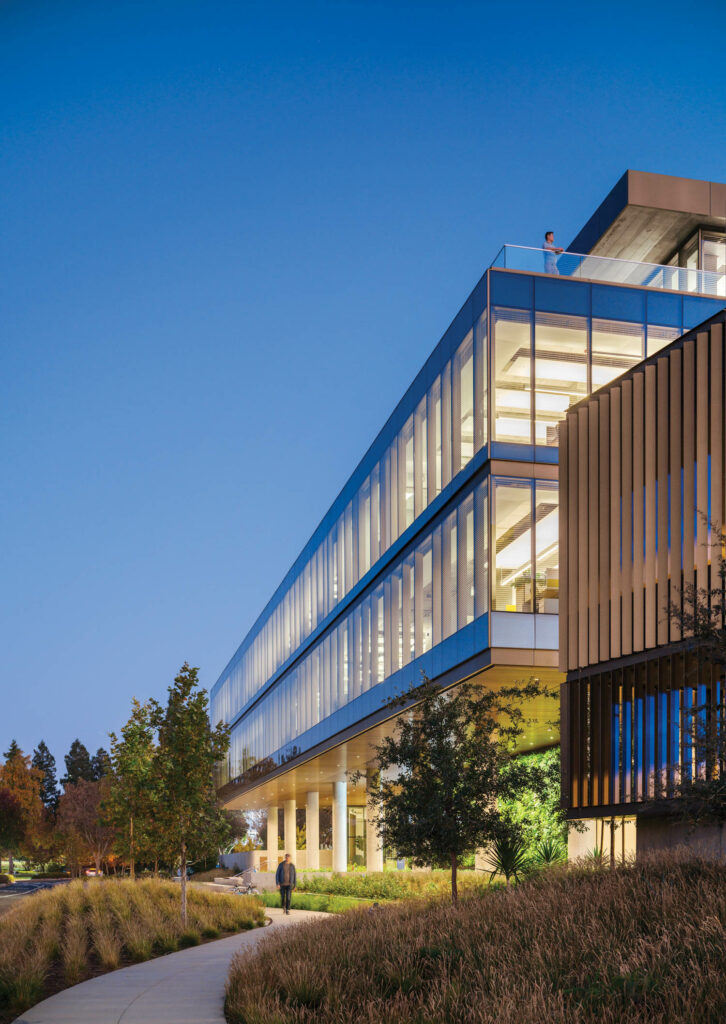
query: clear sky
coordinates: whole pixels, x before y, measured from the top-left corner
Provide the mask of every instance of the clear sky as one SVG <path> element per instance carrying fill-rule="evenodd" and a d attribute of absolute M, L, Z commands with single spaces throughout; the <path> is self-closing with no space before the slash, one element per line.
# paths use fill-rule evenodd
<path fill-rule="evenodd" d="M 260 3 L 171 0 L 3 0 L 0 17 L 0 751 L 13 736 L 28 751 L 44 737 L 60 762 L 76 735 L 93 750 L 126 719 L 132 695 L 160 697 L 185 658 L 200 667 L 203 684 L 212 684 L 501 243 L 538 244 L 546 227 L 565 245 L 627 167 L 726 181 L 726 83 L 713 57 L 724 37 L 722 2 L 635 4 L 316 2 Z"/>

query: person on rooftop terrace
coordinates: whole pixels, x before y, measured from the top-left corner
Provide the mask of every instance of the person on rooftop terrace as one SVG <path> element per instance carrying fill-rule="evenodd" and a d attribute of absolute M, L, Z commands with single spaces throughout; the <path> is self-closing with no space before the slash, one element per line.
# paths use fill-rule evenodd
<path fill-rule="evenodd" d="M 564 252 L 563 248 L 555 246 L 554 241 L 554 233 L 550 231 L 545 232 L 544 254 L 544 267 L 545 273 L 558 275 L 559 273 L 556 256 Z"/>

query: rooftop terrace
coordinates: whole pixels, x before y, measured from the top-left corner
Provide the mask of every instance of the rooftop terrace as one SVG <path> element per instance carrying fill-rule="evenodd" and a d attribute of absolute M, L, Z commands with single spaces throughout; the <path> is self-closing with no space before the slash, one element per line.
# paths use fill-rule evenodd
<path fill-rule="evenodd" d="M 632 260 L 568 252 L 555 255 L 549 250 L 505 244 L 490 265 L 495 268 L 535 273 L 543 273 L 568 278 L 681 292 L 716 297 L 726 297 L 726 274 L 677 266 L 654 264 Z"/>

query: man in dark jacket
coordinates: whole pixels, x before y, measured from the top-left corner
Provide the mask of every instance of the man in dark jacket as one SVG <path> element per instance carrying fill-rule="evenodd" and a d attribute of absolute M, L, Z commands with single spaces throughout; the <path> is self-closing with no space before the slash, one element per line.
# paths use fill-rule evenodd
<path fill-rule="evenodd" d="M 291 896 L 292 891 L 296 886 L 296 869 L 294 863 L 292 863 L 290 854 L 286 853 L 283 862 L 278 865 L 276 876 L 276 884 L 281 894 L 281 904 L 285 914 L 289 914 L 290 910 Z"/>

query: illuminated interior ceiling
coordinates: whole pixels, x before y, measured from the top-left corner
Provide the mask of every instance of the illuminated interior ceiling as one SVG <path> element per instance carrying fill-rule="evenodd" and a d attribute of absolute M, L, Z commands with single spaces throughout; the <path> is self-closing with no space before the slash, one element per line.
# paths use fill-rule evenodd
<path fill-rule="evenodd" d="M 328 750 L 289 770 L 241 791 L 225 800 L 225 807 L 258 810 L 280 804 L 287 799 L 295 799 L 300 807 L 305 806 L 306 792 L 311 790 L 320 792 L 320 806 L 330 806 L 332 802 L 332 783 L 344 779 L 347 774 L 373 766 L 374 760 L 373 746 L 393 731 L 394 717 Z M 541 698 L 526 706 L 526 714 L 529 721 L 519 747 L 520 752 L 545 748 L 559 742 L 559 734 L 554 721 L 558 713 L 558 700 Z M 498 687 L 526 682 L 533 676 L 549 686 L 557 694 L 564 676 L 554 668 L 516 665 L 508 666 L 496 665 L 472 677 L 472 681 L 492 687 Z M 349 805 L 361 805 L 365 804 L 365 781 L 354 782 L 347 776 Z"/>
<path fill-rule="evenodd" d="M 660 264 L 665 263 L 677 247 L 698 226 L 723 230 L 726 220 L 726 184 L 634 171 L 627 171 L 569 246 L 569 251 Z"/>

